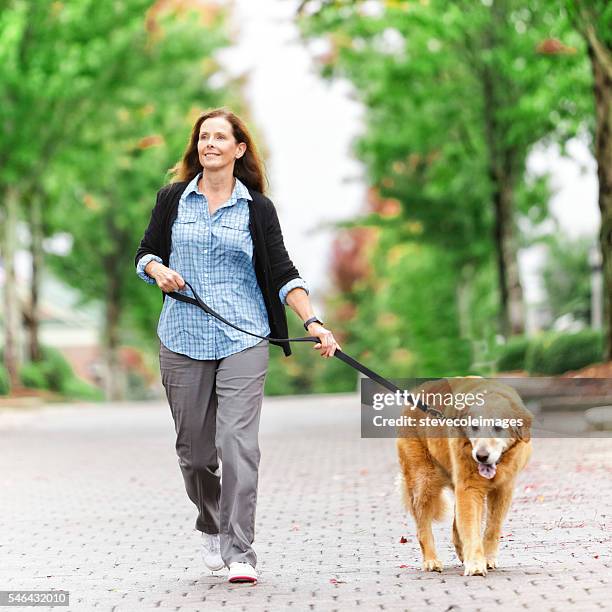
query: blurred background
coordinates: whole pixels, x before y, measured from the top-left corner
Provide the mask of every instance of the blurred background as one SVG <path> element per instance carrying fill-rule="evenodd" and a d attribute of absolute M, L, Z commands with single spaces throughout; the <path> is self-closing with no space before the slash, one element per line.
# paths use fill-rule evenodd
<path fill-rule="evenodd" d="M 515 376 L 558 375 L 612 377 L 612 6 L 604 0 L 216 0 L 65 0 L 0 0 L 0 263 L 1 309 L 0 402 L 160 398 L 156 327 L 162 304 L 160 290 L 137 279 L 133 259 L 160 187 L 168 181 L 168 171 L 182 155 L 194 120 L 204 109 L 226 105 L 246 119 L 265 158 L 270 196 L 277 207 L 289 255 L 310 287 L 315 310 L 349 354 L 389 378 L 511 373 Z M 358 387 L 357 373 L 337 359 L 323 360 L 308 346 L 295 345 L 288 359 L 273 345 L 265 390 L 268 395 L 352 392 Z M 299 318 L 287 307 L 291 336 L 305 335 Z"/>

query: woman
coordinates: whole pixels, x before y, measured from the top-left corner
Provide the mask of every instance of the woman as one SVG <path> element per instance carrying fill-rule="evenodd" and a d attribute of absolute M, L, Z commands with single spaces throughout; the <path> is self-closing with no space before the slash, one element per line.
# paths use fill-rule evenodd
<path fill-rule="evenodd" d="M 183 290 L 186 279 L 209 306 L 235 325 L 265 337 L 287 338 L 286 303 L 301 317 L 309 334 L 320 339 L 312 348 L 320 350 L 321 356 L 329 359 L 339 347 L 332 334 L 314 315 L 307 286 L 287 254 L 274 204 L 264 196 L 262 163 L 244 122 L 227 109 L 216 109 L 201 115 L 196 121 L 183 159 L 175 168 L 176 181 L 158 191 L 156 204 L 135 258 L 138 276 L 163 290 L 163 305 L 158 325 L 161 376 L 175 424 L 177 453 L 188 496 L 199 510 L 195 528 L 202 532 L 205 565 L 212 570 L 229 567 L 229 582 L 257 582 L 256 557 L 253 547 L 259 459 L 258 430 L 268 358 L 269 343 L 235 330 L 191 304 L 166 298 L 166 293 Z M 286 357 L 292 353 L 289 343 L 272 342 L 282 347 Z"/>

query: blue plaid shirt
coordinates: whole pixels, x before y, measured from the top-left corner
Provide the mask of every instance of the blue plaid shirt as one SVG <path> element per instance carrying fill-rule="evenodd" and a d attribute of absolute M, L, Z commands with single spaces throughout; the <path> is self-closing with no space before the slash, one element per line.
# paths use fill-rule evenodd
<path fill-rule="evenodd" d="M 249 229 L 249 200 L 253 200 L 244 184 L 237 178 L 230 199 L 210 215 L 206 196 L 200 192 L 197 185 L 201 172 L 187 186 L 180 199 L 176 219 L 173 225 L 169 267 L 177 272 L 194 287 L 205 303 L 229 321 L 242 328 L 263 336 L 271 335 L 264 299 L 258 284 L 253 264 L 253 244 Z M 165 298 L 156 331 L 162 344 L 172 351 L 200 360 L 220 359 L 255 345 L 262 340 L 238 331 L 206 313 L 196 306 L 169 298 Z M 145 267 L 152 261 L 163 262 L 159 256 L 148 254 L 140 259 L 137 266 L 137 275 L 149 284 L 155 284 L 155 280 L 146 274 Z M 302 287 L 309 294 L 309 290 L 303 278 L 295 278 L 284 285 L 279 292 L 281 303 L 286 305 L 286 296 L 293 288 Z M 183 293 L 190 295 L 188 287 Z"/>

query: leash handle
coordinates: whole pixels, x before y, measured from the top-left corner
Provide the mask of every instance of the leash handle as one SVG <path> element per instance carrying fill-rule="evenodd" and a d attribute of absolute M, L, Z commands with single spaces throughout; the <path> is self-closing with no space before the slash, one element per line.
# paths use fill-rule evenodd
<path fill-rule="evenodd" d="M 185 285 L 190 289 L 194 297 L 190 297 L 177 292 L 168 292 L 167 295 L 178 301 L 189 303 L 197 306 L 205 312 L 237 330 L 252 336 L 276 342 L 308 342 L 319 343 L 319 338 L 311 336 L 292 338 L 280 338 L 266 337 L 250 332 L 239 327 L 230 322 L 210 308 L 200 297 L 189 282 L 185 281 Z M 386 379 L 348 355 L 339 349 L 335 349 L 334 356 L 365 375 L 387 389 L 394 393 L 398 391 L 401 393 L 401 389 Z M 443 416 L 440 412 L 428 406 L 419 400 L 415 401 L 413 396 L 409 395 L 411 403 L 426 412 Z"/>

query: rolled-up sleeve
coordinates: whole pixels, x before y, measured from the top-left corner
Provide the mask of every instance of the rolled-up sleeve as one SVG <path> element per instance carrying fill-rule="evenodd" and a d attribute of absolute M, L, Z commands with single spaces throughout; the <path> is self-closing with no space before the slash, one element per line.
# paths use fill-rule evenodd
<path fill-rule="evenodd" d="M 158 256 L 153 254 L 149 254 L 142 256 L 138 262 L 136 269 L 137 275 L 143 280 L 149 284 L 156 284 L 156 281 L 145 272 L 146 265 L 152 261 L 156 261 L 160 263 L 163 263 L 162 259 Z"/>
<path fill-rule="evenodd" d="M 279 291 L 279 296 L 280 300 L 283 305 L 287 305 L 286 298 L 289 292 L 294 289 L 300 287 L 304 289 L 309 296 L 309 289 L 306 283 L 302 278 L 298 277 L 291 280 L 281 287 Z"/>

